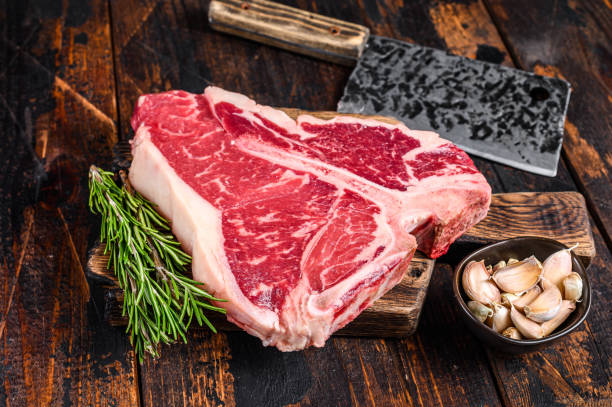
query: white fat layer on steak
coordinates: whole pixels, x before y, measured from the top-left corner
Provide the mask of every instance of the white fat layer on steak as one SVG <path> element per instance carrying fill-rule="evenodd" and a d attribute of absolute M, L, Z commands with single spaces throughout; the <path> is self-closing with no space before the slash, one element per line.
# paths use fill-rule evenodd
<path fill-rule="evenodd" d="M 373 204 L 378 209 L 372 216 L 376 224 L 372 238 L 352 260 L 367 262 L 332 286 L 320 292 L 314 292 L 307 277 L 303 277 L 286 297 L 281 310 L 277 312 L 253 304 L 242 292 L 231 269 L 226 255 L 218 201 L 209 202 L 187 185 L 169 164 L 167 160 L 151 141 L 147 127 L 142 125 L 137 129 L 132 151 L 134 158 L 130 172 L 130 180 L 136 189 L 159 206 L 161 213 L 171 221 L 173 232 L 193 258 L 193 277 L 203 283 L 216 296 L 230 301 L 219 305 L 227 309 L 228 319 L 262 340 L 264 344 L 277 346 L 281 350 L 297 350 L 311 345 L 322 346 L 330 334 L 352 320 L 365 307 L 372 303 L 401 280 L 406 266 L 416 247 L 415 237 L 410 233 L 436 220 L 440 225 L 457 214 L 452 208 L 465 208 L 473 198 L 464 186 L 481 182 L 474 174 L 451 174 L 452 167 L 435 176 L 418 180 L 407 163 L 419 154 L 449 143 L 434 133 L 413 131 L 400 124 L 394 125 L 372 120 L 339 117 L 326 121 L 309 116 L 300 116 L 296 122 L 279 110 L 257 104 L 245 96 L 215 88 L 206 88 L 205 97 L 213 103 L 227 102 L 241 109 L 240 116 L 267 129 L 292 146 L 315 151 L 302 142 L 317 136 L 302 129 L 302 124 L 350 123 L 396 129 L 418 140 L 422 145 L 402 156 L 411 185 L 398 178 L 408 188 L 404 191 L 386 188 L 342 168 L 302 155 L 292 150 L 273 147 L 247 136 L 232 139 L 230 145 L 247 154 L 281 166 L 273 174 L 278 181 L 260 187 L 261 192 L 299 179 L 299 185 L 307 185 L 315 178 L 337 188 L 334 204 L 330 207 L 326 225 L 305 222 L 293 231 L 293 237 L 303 237 L 316 230 L 302 254 L 300 265 L 303 272 L 310 254 L 325 235 L 327 229 L 335 217 L 338 203 L 348 191 L 354 192 Z M 238 219 L 229 219 L 238 234 L 261 240 L 271 249 L 282 243 L 275 241 L 274 230 L 254 235 Z M 210 155 L 195 157 L 182 145 L 184 156 L 202 163 L 202 170 L 195 178 L 207 175 L 207 162 L 223 159 L 223 148 Z M 291 133 L 299 135 L 300 141 L 289 138 L 268 127 L 255 113 Z M 274 285 L 260 283 L 248 295 L 271 295 Z M 274 222 L 278 212 L 271 211 L 257 219 L 263 224 Z M 206 181 L 216 184 L 221 192 L 228 192 L 224 177 Z M 482 218 L 486 212 L 486 208 L 472 213 L 470 224 Z M 192 120 L 197 120 L 197 102 L 194 95 L 188 94 L 193 105 Z M 266 256 L 262 255 L 248 260 L 252 266 L 266 261 Z M 326 266 L 321 273 L 323 283 L 330 268 Z M 463 231 L 449 231 L 457 235 Z M 138 107 L 144 103 L 140 97 Z"/>
<path fill-rule="evenodd" d="M 349 171 L 323 162 L 286 151 L 282 152 L 265 144 L 250 138 L 237 140 L 236 147 L 247 153 L 295 170 L 307 171 L 324 181 L 334 185 L 340 189 L 352 190 L 376 204 L 381 210 L 381 215 L 387 219 L 399 216 L 393 223 L 400 226 L 398 230 L 404 234 L 408 234 L 433 216 L 438 216 L 454 204 L 455 207 L 465 205 L 465 193 L 463 181 L 471 181 L 472 177 L 467 174 L 457 174 L 441 179 L 437 177 L 429 177 L 419 181 L 419 187 L 413 187 L 406 191 L 393 190 L 372 182 Z M 445 194 L 431 193 L 446 190 Z"/>
<path fill-rule="evenodd" d="M 455 166 L 449 165 L 436 176 L 419 180 L 414 176 L 412 167 L 404 165 L 411 178 L 411 182 L 406 191 L 402 191 L 386 188 L 342 168 L 297 154 L 292 152 L 271 147 L 252 138 L 239 138 L 234 145 L 247 153 L 299 171 L 308 171 L 320 179 L 335 185 L 339 188 L 352 190 L 363 196 L 388 212 L 401 214 L 401 219 L 395 220 L 404 233 L 409 233 L 433 216 L 440 217 L 448 212 L 449 208 L 465 206 L 465 183 L 473 183 L 474 174 L 451 174 Z M 320 125 L 338 123 L 357 123 L 365 125 L 396 129 L 418 140 L 421 146 L 410 151 L 402 157 L 405 163 L 413 159 L 419 154 L 450 143 L 434 132 L 411 130 L 401 123 L 391 124 L 369 119 L 358 119 L 347 116 L 338 116 L 329 120 L 322 120 L 309 115 L 300 115 L 296 122 L 283 112 L 273 108 L 259 105 L 245 96 L 210 86 L 205 93 L 213 104 L 223 101 L 232 103 L 243 110 L 238 115 L 267 129 L 283 140 L 295 144 L 295 141 L 281 135 L 277 131 L 266 126 L 256 114 L 282 127 L 290 133 L 298 134 L 303 140 L 317 136 L 304 130 L 301 126 L 305 123 Z M 443 190 L 445 194 L 435 193 Z M 303 148 L 310 148 L 302 144 Z"/>
<path fill-rule="evenodd" d="M 310 345 L 322 346 L 331 333 L 351 320 L 361 304 L 367 300 L 371 303 L 401 279 L 401 271 L 379 289 L 373 298 L 372 289 L 364 289 L 342 314 L 342 318 L 334 317 L 335 309 L 342 306 L 342 296 L 373 274 L 377 267 L 381 272 L 412 253 L 405 251 L 397 252 L 396 237 L 390 229 L 385 210 L 379 205 L 381 213 L 375 216 L 377 229 L 371 244 L 365 247 L 360 255 L 365 258 L 371 257 L 379 245 L 385 245 L 385 250 L 376 257 L 384 261 L 370 262 L 334 286 L 320 293 L 313 294 L 307 279 L 303 279 L 291 292 L 284 306 L 280 322 L 277 314 L 269 310 L 256 306 L 247 299 L 238 286 L 224 253 L 220 212 L 188 186 L 169 165 L 167 161 L 151 141 L 146 126 L 140 126 L 133 142 L 133 160 L 130 172 L 130 180 L 135 188 L 145 196 L 158 204 L 160 212 L 172 222 L 172 230 L 193 258 L 192 267 L 194 278 L 204 282 L 213 295 L 230 301 L 219 304 L 228 310 L 228 320 L 237 324 L 251 334 L 260 337 L 266 345 L 273 345 L 284 351 L 300 349 Z M 324 225 L 310 241 L 302 257 L 304 262 L 325 231 Z M 283 178 L 301 178 L 303 182 L 308 182 L 309 174 L 298 176 L 291 170 L 283 172 Z M 415 247 L 414 238 L 405 232 L 405 247 Z M 254 293 L 269 293 L 273 287 L 261 284 Z M 238 228 L 239 233 L 249 234 L 244 228 Z M 310 230 L 295 230 L 297 234 L 306 233 Z M 250 262 L 264 261 L 257 257 Z M 344 190 L 338 190 L 339 199 Z M 327 182 L 335 182 L 329 176 Z M 243 320 L 240 316 L 249 316 Z"/>
<path fill-rule="evenodd" d="M 192 255 L 192 271 L 195 279 L 204 282 L 207 289 L 215 296 L 230 301 L 217 304 L 228 310 L 228 320 L 233 316 L 250 316 L 249 321 L 235 321 L 252 335 L 265 336 L 279 328 L 278 315 L 269 310 L 255 306 L 242 293 L 229 266 L 223 245 L 224 239 L 221 226 L 221 213 L 186 184 L 177 174 L 150 139 L 147 127 L 142 125 L 137 131 L 133 143 L 133 160 L 129 174 L 130 181 L 135 189 L 157 205 L 162 215 L 171 220 L 172 230 L 182 244 L 184 249 Z"/>

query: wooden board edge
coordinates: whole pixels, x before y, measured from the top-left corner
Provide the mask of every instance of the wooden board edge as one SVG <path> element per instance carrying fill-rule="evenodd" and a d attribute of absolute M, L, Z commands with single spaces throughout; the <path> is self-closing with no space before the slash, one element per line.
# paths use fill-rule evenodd
<path fill-rule="evenodd" d="M 458 239 L 455 245 L 467 244 L 489 244 L 515 237 L 530 236 L 550 238 L 562 242 L 568 247 L 578 243 L 579 245 L 573 252 L 579 257 L 585 266 L 589 265 L 596 254 L 595 244 L 589 219 L 589 215 L 583 195 L 575 191 L 565 191 L 563 192 L 524 192 L 493 194 L 489 213 L 486 218 L 474 226 Z"/>
<path fill-rule="evenodd" d="M 348 336 L 404 337 L 412 334 L 416 330 L 421 311 L 426 295 L 427 288 L 436 262 L 417 252 L 406 268 L 402 281 L 360 314 L 357 318 L 335 333 L 335 335 Z M 91 250 L 92 258 L 87 262 L 88 275 L 94 278 L 105 289 L 104 302 L 104 319 L 112 326 L 127 326 L 127 319 L 122 314 L 123 293 L 117 284 L 114 276 L 111 271 L 106 269 L 107 256 L 103 254 L 105 246 L 99 245 Z M 222 331 L 232 331 L 241 329 L 227 321 L 223 315 L 214 313 L 206 313 L 208 317 L 216 328 Z M 405 297 L 409 296 L 411 300 L 404 303 L 397 300 L 397 296 Z M 385 324 L 378 323 L 381 319 L 386 320 Z"/>

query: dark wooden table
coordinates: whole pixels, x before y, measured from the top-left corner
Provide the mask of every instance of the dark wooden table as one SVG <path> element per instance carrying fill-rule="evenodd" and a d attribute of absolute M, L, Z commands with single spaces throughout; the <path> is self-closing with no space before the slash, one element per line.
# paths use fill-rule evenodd
<path fill-rule="evenodd" d="M 612 3 L 608 0 L 485 0 L 339 1 L 283 0 L 287 4 L 370 26 L 371 32 L 448 50 L 458 54 L 568 79 L 573 86 L 558 177 L 540 177 L 482 160 L 474 160 L 496 192 L 577 190 L 584 194 L 589 208 L 598 254 L 588 271 L 594 285 L 592 310 L 586 323 L 570 336 L 544 351 L 522 356 L 506 356 L 487 349 L 465 330 L 451 301 L 451 265 L 437 263 L 417 334 L 402 340 L 331 338 L 324 348 L 284 354 L 261 346 L 260 341 L 240 332 L 212 335 L 201 329 L 190 332 L 189 343 L 164 348 L 162 358 L 138 364 L 122 329 L 109 327 L 101 318 L 99 291 L 84 275 L 87 251 L 97 236 L 99 221 L 87 211 L 87 169 L 92 162 L 109 168 L 114 143 L 131 137 L 129 120 L 137 95 L 178 88 L 200 93 L 209 83 L 244 93 L 262 103 L 313 110 L 333 110 L 351 70 L 214 32 L 207 26 L 207 1 L 92 0 L 36 1 L 0 0 L 0 342 L 0 406 L 67 405 L 165 406 L 178 405 L 402 405 L 612 406 L 612 180 Z"/>

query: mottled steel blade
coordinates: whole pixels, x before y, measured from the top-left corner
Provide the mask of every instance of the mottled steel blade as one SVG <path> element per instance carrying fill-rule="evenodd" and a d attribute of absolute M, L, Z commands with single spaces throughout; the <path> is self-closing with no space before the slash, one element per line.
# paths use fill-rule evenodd
<path fill-rule="evenodd" d="M 394 117 L 404 122 L 409 128 L 417 130 L 431 130 L 452 141 L 469 153 L 541 175 L 555 176 L 562 143 L 565 116 L 570 93 L 570 84 L 563 80 L 536 75 L 532 73 L 449 54 L 443 51 L 382 37 L 372 36 L 364 53 L 350 77 L 338 106 L 338 112 L 382 115 Z"/>

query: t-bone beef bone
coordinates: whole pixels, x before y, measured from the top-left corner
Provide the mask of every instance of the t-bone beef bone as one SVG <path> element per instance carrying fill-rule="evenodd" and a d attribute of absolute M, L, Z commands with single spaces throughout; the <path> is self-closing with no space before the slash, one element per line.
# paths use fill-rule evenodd
<path fill-rule="evenodd" d="M 226 299 L 227 319 L 282 351 L 302 349 L 310 345 L 323 346 L 326 339 L 398 283 L 417 246 L 431 257 L 439 257 L 457 237 L 485 216 L 490 202 L 490 187 L 465 153 L 433 132 L 411 131 L 406 126 L 344 116 L 325 121 L 304 114 L 295 121 L 277 109 L 259 105 L 242 95 L 209 86 L 202 95 L 178 91 L 140 96 L 131 122 L 136 134 L 132 143 L 133 162 L 128 177 L 135 188 L 158 206 L 161 213 L 171 221 L 173 231 L 193 258 L 193 276 L 216 296 Z"/>

